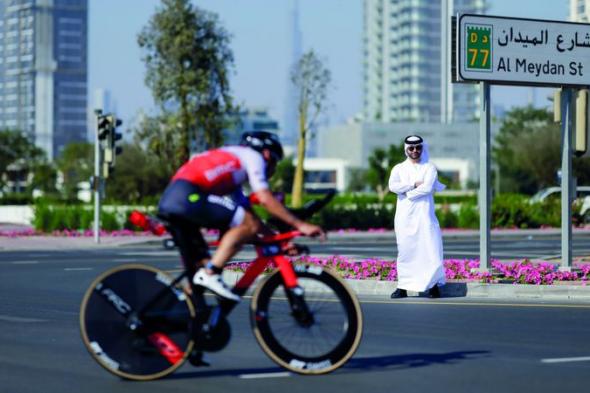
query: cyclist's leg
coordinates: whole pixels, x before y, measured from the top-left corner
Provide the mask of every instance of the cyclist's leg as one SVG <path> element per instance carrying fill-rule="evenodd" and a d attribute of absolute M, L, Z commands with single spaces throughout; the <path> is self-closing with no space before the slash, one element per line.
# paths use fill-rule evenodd
<path fill-rule="evenodd" d="M 211 260 L 206 265 L 206 269 L 199 270 L 195 275 L 193 281 L 196 284 L 207 288 L 227 299 L 235 301 L 239 301 L 240 297 L 231 291 L 229 287 L 223 282 L 221 274 L 226 262 L 238 252 L 243 244 L 257 233 L 260 228 L 260 222 L 252 212 L 248 211 L 241 206 L 227 209 L 231 206 L 229 198 L 221 205 L 217 204 L 215 198 L 209 198 L 211 202 L 208 211 L 211 214 L 217 214 L 217 217 L 224 216 L 225 218 L 229 217 L 228 212 L 232 211 L 230 220 L 220 220 L 216 222 L 225 222 L 229 229 L 224 232 L 219 245 Z"/>
<path fill-rule="evenodd" d="M 169 223 L 168 228 L 181 254 L 184 266 L 188 274 L 192 277 L 198 268 L 211 257 L 208 251 L 208 246 L 201 234 L 200 229 L 204 223 L 199 220 L 200 215 L 198 211 L 195 211 L 195 203 L 204 198 L 199 189 L 194 185 L 185 181 L 175 181 L 168 186 L 164 192 L 159 203 L 158 212 L 158 216 L 162 217 Z"/>
<path fill-rule="evenodd" d="M 181 218 L 198 226 L 223 230 L 230 228 L 223 236 L 218 251 L 214 257 L 214 262 L 208 261 L 207 268 L 197 272 L 194 276 L 193 282 L 198 285 L 206 287 L 221 296 L 238 301 L 239 297 L 233 293 L 221 279 L 221 272 L 225 264 L 239 249 L 242 244 L 257 232 L 260 226 L 259 222 L 254 215 L 238 203 L 230 198 L 202 193 L 196 186 L 186 181 L 178 180 L 171 184 L 164 193 L 159 205 L 160 215 L 165 214 Z M 186 255 L 190 251 L 184 251 Z"/>
<path fill-rule="evenodd" d="M 210 258 L 208 246 L 201 233 L 200 227 L 188 221 L 177 218 L 169 218 L 170 225 L 169 229 L 180 252 L 185 269 L 190 277 L 194 276 L 197 270 L 205 264 Z"/>
<path fill-rule="evenodd" d="M 259 232 L 261 227 L 260 220 L 250 211 L 244 209 L 243 217 L 240 222 L 232 222 L 233 225 L 226 231 L 221 239 L 218 247 L 211 260 L 211 264 L 218 269 L 222 269 L 227 262 L 240 250 L 244 243 L 251 239 Z"/>

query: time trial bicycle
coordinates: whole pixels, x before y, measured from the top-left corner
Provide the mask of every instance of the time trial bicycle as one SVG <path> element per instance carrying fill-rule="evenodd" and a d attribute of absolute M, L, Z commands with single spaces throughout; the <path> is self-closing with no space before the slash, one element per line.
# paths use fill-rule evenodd
<path fill-rule="evenodd" d="M 222 350 L 230 340 L 231 330 L 227 317 L 237 304 L 230 300 L 206 295 L 206 290 L 192 283 L 190 269 L 186 269 L 175 278 L 155 267 L 141 264 L 125 264 L 107 270 L 93 281 L 83 297 L 80 310 L 80 328 L 83 341 L 91 356 L 106 370 L 125 379 L 138 380 L 150 380 L 163 377 L 177 370 L 187 359 L 194 365 L 203 365 L 203 353 Z M 314 265 L 294 263 L 286 254 L 296 249 L 304 253 L 306 246 L 292 245 L 291 240 L 300 235 L 298 231 L 288 231 L 275 235 L 261 238 L 253 242 L 257 256 L 234 286 L 233 292 L 243 296 L 268 266 L 277 267 L 253 291 L 250 307 L 250 321 L 255 338 L 262 349 L 272 360 L 286 369 L 299 374 L 324 374 L 339 368 L 354 354 L 359 345 L 363 329 L 362 313 L 357 297 L 340 277 L 328 269 Z M 298 211 L 298 217 L 306 217 L 325 203 L 325 200 Z"/>

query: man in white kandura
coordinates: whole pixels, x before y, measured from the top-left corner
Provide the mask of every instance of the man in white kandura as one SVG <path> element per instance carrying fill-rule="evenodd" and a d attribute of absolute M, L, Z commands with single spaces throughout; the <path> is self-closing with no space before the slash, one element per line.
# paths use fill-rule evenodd
<path fill-rule="evenodd" d="M 394 166 L 389 179 L 389 190 L 398 195 L 394 222 L 398 253 L 397 263 L 398 273 L 398 285 L 396 291 L 392 293 L 391 298 L 400 298 L 407 297 L 407 290 L 419 292 L 428 292 L 429 297 L 434 298 L 440 297 L 439 285 L 445 285 L 445 274 L 443 264 L 443 254 L 441 230 L 436 216 L 433 193 L 442 190 L 446 187 L 438 181 L 436 168 L 429 160 L 427 145 L 420 136 L 412 135 L 405 138 L 404 149 L 407 159 L 403 162 Z"/>

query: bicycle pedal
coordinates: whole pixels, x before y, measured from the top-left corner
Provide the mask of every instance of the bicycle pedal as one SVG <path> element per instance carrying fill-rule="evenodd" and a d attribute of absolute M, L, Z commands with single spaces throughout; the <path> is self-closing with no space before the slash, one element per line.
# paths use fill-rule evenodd
<path fill-rule="evenodd" d="M 198 351 L 193 351 L 190 355 L 188 359 L 190 364 L 194 366 L 195 367 L 206 367 L 211 366 L 211 363 L 205 353 Z"/>

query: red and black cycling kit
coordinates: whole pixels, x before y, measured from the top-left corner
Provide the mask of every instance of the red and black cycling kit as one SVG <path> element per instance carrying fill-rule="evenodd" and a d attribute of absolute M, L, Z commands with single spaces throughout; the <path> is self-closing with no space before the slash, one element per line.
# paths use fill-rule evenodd
<path fill-rule="evenodd" d="M 269 188 L 266 176 L 266 163 L 260 153 L 250 147 L 242 146 L 228 146 L 202 153 L 193 157 L 177 171 L 161 197 L 158 208 L 158 216 L 171 223 L 184 261 L 195 261 L 208 256 L 208 248 L 198 228 L 214 228 L 222 230 L 241 224 L 249 203 L 242 191 L 242 184 L 248 181 L 251 191 L 255 192 Z"/>
<path fill-rule="evenodd" d="M 228 146 L 222 148 L 211 150 L 195 156 L 183 165 L 172 178 L 159 203 L 159 214 L 163 216 L 171 216 L 188 220 L 202 227 L 223 229 L 241 224 L 244 216 L 244 207 L 248 205 L 242 191 L 242 184 L 247 180 L 253 193 L 268 188 L 268 183 L 265 172 L 266 164 L 260 153 L 248 147 L 242 146 Z"/>

